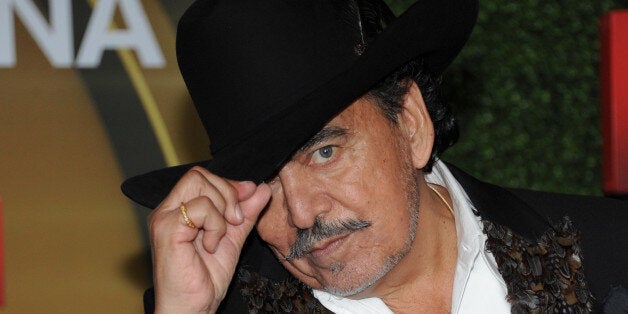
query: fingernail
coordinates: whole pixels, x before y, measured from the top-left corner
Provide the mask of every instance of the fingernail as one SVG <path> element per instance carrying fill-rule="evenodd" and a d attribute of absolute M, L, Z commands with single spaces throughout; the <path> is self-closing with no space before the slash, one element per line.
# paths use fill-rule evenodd
<path fill-rule="evenodd" d="M 235 208 L 235 212 L 236 218 L 239 220 L 237 221 L 242 221 L 243 219 L 243 214 L 241 209 L 239 205 L 236 205 Z"/>

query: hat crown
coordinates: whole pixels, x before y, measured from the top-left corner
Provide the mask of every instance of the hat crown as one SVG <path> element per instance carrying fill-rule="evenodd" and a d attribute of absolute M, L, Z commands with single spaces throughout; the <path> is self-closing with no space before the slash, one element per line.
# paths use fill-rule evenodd
<path fill-rule="evenodd" d="M 396 69 L 413 59 L 422 59 L 425 68 L 439 76 L 451 62 L 467 40 L 477 16 L 478 0 L 419 0 L 391 22 L 392 13 L 381 0 L 197 0 L 181 18 L 177 36 L 177 56 L 182 74 L 212 143 L 212 160 L 195 163 L 220 176 L 236 180 L 251 180 L 258 183 L 271 178 L 300 146 L 323 127 L 326 122 Z M 124 193 L 139 203 L 154 208 L 193 164 L 188 164 L 155 171 L 128 179 L 123 185 Z M 365 51 L 363 35 L 374 35 Z"/>
<path fill-rule="evenodd" d="M 180 21 L 177 37 L 177 53 L 180 68 L 200 117 L 212 142 L 212 153 L 216 152 L 244 137 L 265 119 L 277 115 L 322 84 L 348 69 L 358 57 L 365 43 L 356 2 L 347 0 L 199 0 L 188 9 Z"/>

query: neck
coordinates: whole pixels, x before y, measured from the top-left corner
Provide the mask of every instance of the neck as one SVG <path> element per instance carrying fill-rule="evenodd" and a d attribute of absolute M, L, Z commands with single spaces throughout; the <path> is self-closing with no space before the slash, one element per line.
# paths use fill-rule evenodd
<path fill-rule="evenodd" d="M 441 194 L 442 198 L 434 191 L 428 187 L 425 181 L 421 177 L 420 188 L 420 201 L 418 225 L 416 235 L 410 250 L 402 260 L 387 274 L 378 281 L 374 286 L 353 298 L 380 297 L 394 313 L 415 313 L 418 308 L 422 312 L 428 309 L 432 312 L 451 311 L 451 297 L 457 254 L 457 241 L 455 223 L 453 215 L 450 211 L 448 204 L 452 204 L 451 198 L 444 187 L 432 186 Z"/>

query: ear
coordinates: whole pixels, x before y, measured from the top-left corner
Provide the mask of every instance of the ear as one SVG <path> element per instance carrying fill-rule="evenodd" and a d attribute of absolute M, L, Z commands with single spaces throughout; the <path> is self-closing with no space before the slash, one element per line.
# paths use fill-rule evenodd
<path fill-rule="evenodd" d="M 427 163 L 431 155 L 434 139 L 434 131 L 433 124 L 428 112 L 420 90 L 415 82 L 411 80 L 411 85 L 404 97 L 403 104 L 403 109 L 399 117 L 400 127 L 404 135 L 411 150 L 413 165 L 418 169 L 422 169 Z"/>

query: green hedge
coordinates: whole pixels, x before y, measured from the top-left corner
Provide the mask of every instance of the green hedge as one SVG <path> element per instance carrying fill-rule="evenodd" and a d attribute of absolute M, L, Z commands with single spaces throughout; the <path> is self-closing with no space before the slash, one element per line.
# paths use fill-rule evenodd
<path fill-rule="evenodd" d="M 482 0 L 477 24 L 468 43 L 458 58 L 443 76 L 444 93 L 453 106 L 461 128 L 460 141 L 443 155 L 443 159 L 450 161 L 482 179 L 502 185 L 581 194 L 601 194 L 601 145 L 598 85 L 599 17 L 611 9 L 628 8 L 628 0 L 618 1 L 603 0 L 587 1 L 568 0 L 554 1 L 531 0 L 511 1 Z M 388 1 L 395 12 L 402 12 L 411 1 Z"/>

